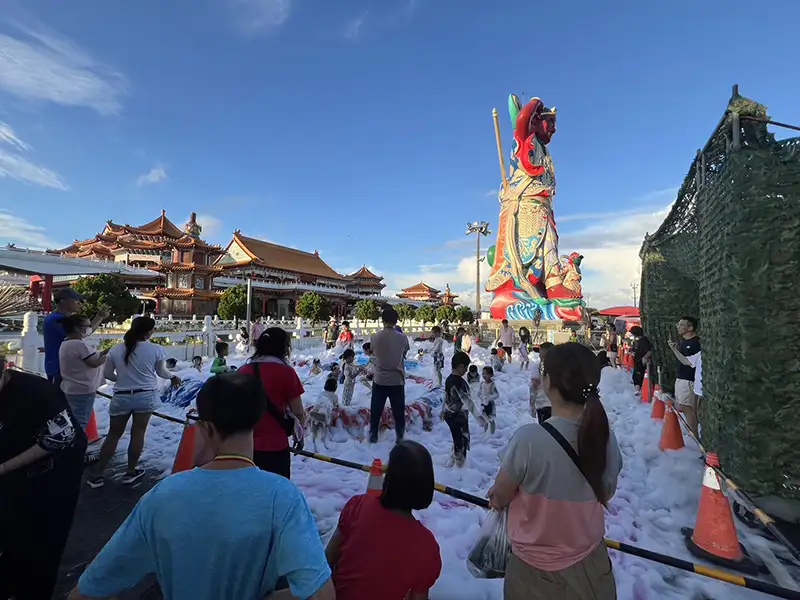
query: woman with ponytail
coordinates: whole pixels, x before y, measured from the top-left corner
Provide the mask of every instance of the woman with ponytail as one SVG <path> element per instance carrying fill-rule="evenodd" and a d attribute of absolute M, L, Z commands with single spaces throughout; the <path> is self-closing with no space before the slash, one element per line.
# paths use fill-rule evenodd
<path fill-rule="evenodd" d="M 110 423 L 108 433 L 101 448 L 99 459 L 93 474 L 86 482 L 90 487 L 96 488 L 104 486 L 104 471 L 116 451 L 119 440 L 124 435 L 128 422 L 132 416 L 127 469 L 121 480 L 123 484 L 131 484 L 143 477 L 146 472 L 137 465 L 143 449 L 145 434 L 152 413 L 159 404 L 158 377 L 170 380 L 174 387 L 182 382 L 166 368 L 167 355 L 163 347 L 148 341 L 155 327 L 155 321 L 149 317 L 141 316 L 133 319 L 130 329 L 124 334 L 123 343 L 111 348 L 108 352 L 104 370 L 105 378 L 114 382 L 114 391 L 109 406 Z"/>
<path fill-rule="evenodd" d="M 512 551 L 507 567 L 504 586 L 504 600 L 615 600 L 616 590 L 611 565 L 603 539 L 605 531 L 603 510 L 614 493 L 622 463 L 621 454 L 598 393 L 601 368 L 592 351 L 576 342 L 552 347 L 544 359 L 542 386 L 552 404 L 552 417 L 542 424 L 526 424 L 516 432 L 501 455 L 501 468 L 488 495 L 492 507 L 499 510 L 508 507 L 508 528 Z"/>

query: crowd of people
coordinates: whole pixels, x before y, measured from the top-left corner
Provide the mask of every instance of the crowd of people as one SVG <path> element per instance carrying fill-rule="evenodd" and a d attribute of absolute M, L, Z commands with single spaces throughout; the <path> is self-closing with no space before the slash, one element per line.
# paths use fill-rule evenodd
<path fill-rule="evenodd" d="M 388 308 L 381 314 L 384 326 L 363 347 L 369 358 L 371 401 L 370 443 L 377 441 L 379 418 L 388 399 L 395 417 L 396 434 L 380 496 L 360 495 L 348 500 L 326 549 L 302 492 L 291 481 L 290 439 L 302 446 L 308 424 L 302 401 L 303 385 L 289 361 L 292 337 L 280 327 L 263 328 L 254 341 L 251 359 L 237 371 L 226 365 L 227 344 L 216 345 L 215 374 L 202 385 L 196 401 L 199 430 L 210 459 L 204 465 L 163 479 L 142 497 L 132 512 L 84 572 L 70 599 L 109 598 L 154 572 L 166 599 L 273 598 L 424 600 L 441 573 L 441 558 L 435 537 L 412 513 L 430 506 L 434 491 L 433 462 L 424 445 L 405 439 L 405 359 L 410 347 L 408 337 L 397 329 L 397 312 Z M 102 487 L 107 467 L 128 424 L 132 421 L 124 485 L 138 481 L 145 473 L 138 465 L 148 421 L 157 403 L 158 378 L 181 384 L 169 368 L 164 348 L 149 341 L 156 323 L 148 317 L 136 317 L 121 344 L 99 353 L 84 341 L 98 322 L 77 314 L 80 298 L 70 290 L 57 297 L 57 311 L 46 320 L 45 339 L 49 380 L 7 368 L 0 375 L 0 599 L 43 600 L 51 596 L 77 502 L 85 465 L 86 428 L 94 403 L 94 392 L 103 377 L 113 382 L 109 431 L 85 482 L 92 488 Z M 530 408 L 534 423 L 519 427 L 501 454 L 501 467 L 487 495 L 493 509 L 506 512 L 511 551 L 505 573 L 504 599 L 615 599 L 614 577 L 605 547 L 603 508 L 615 491 L 623 460 L 599 397 L 600 369 L 613 365 L 604 351 L 599 358 L 584 345 L 540 343 L 538 366 L 531 375 Z M 471 360 L 469 334 L 459 329 L 445 385 L 441 419 L 451 431 L 453 447 L 450 465 L 463 466 L 470 448 L 470 416 L 492 433 L 499 394 L 493 377 L 518 354 L 521 368 L 528 369 L 529 341 L 503 321 L 492 359 L 480 372 Z M 687 416 L 696 415 L 701 365 L 695 318 L 685 317 L 677 324 L 681 342 L 671 345 L 681 366 L 679 403 Z M 345 346 L 344 386 L 353 385 L 358 373 L 346 373 L 355 338 L 346 323 L 334 339 Z M 653 348 L 639 327 L 633 327 L 635 364 L 646 366 Z M 431 353 L 439 385 L 443 377 L 444 357 L 441 327 L 434 327 Z M 324 389 L 336 399 L 336 377 Z"/>

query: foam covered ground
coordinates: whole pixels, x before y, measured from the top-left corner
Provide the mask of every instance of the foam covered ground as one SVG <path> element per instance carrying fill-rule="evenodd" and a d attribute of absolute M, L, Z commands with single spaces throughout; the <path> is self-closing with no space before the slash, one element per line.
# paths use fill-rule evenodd
<path fill-rule="evenodd" d="M 694 525 L 702 478 L 702 462 L 693 443 L 686 437 L 687 449 L 662 453 L 658 448 L 661 423 L 650 420 L 650 406 L 638 401 L 625 371 L 604 369 L 600 388 L 603 402 L 625 458 L 617 492 L 606 513 L 606 531 L 609 538 L 690 560 L 679 528 Z M 445 467 L 451 448 L 451 437 L 447 426 L 435 417 L 431 433 L 412 426 L 405 435 L 427 446 L 433 457 L 437 482 L 483 497 L 491 485 L 499 466 L 499 453 L 517 428 L 532 421 L 529 411 L 529 378 L 537 363 L 531 362 L 531 371 L 521 372 L 515 363 L 495 377 L 499 393 L 495 434 L 486 433 L 471 420 L 472 449 L 463 469 Z M 465 560 L 487 511 L 436 492 L 432 506 L 416 515 L 435 535 L 440 545 L 443 564 L 442 574 L 430 596 L 432 600 L 498 600 L 502 598 L 502 581 L 475 580 L 466 569 Z M 620 600 L 681 600 L 691 598 L 757 599 L 771 597 L 611 550 Z M 293 457 L 292 480 L 304 491 L 323 536 L 332 532 L 344 503 L 352 496 L 365 491 L 367 474 L 308 458 Z M 326 441 L 318 443 L 315 451 L 367 465 L 377 456 L 386 462 L 395 438 L 393 431 L 383 432 L 377 445 L 359 442 L 342 429 L 333 429 Z M 155 417 L 148 431 L 142 462 L 146 468 L 168 474 L 181 436 L 181 426 Z M 295 367 L 306 388 L 304 403 L 311 404 L 322 389 L 325 376 L 309 377 L 310 359 L 318 356 L 324 363 L 334 361 L 338 353 L 327 352 L 320 346 L 317 352 L 308 351 L 292 356 L 297 363 L 308 359 L 308 365 Z M 428 386 L 407 380 L 406 399 L 419 399 L 428 391 Z M 107 425 L 107 400 L 98 397 L 97 414 L 101 433 Z M 176 373 L 183 378 L 207 378 L 210 361 L 201 373 L 184 366 Z M 369 390 L 357 383 L 353 405 L 369 405 Z M 433 368 L 428 356 L 412 373 L 433 380 Z M 740 527 L 740 539 L 753 546 L 766 544 L 763 539 Z M 488 351 L 474 347 L 472 357 L 478 366 L 488 362 Z M 185 410 L 166 404 L 159 411 L 183 418 Z M 413 343 L 410 357 L 428 343 Z M 230 357 L 230 364 L 243 364 L 244 357 Z M 128 442 L 123 438 L 118 452 L 125 450 Z M 447 366 L 453 349 L 446 346 Z M 305 449 L 315 450 L 309 439 Z"/>

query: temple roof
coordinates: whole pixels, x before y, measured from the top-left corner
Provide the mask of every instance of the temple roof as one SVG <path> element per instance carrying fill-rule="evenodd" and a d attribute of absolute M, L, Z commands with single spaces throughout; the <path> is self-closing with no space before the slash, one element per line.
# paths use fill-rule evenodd
<path fill-rule="evenodd" d="M 158 251 L 167 250 L 174 246 L 180 248 L 196 248 L 215 253 L 222 253 L 222 246 L 209 244 L 198 238 L 181 230 L 168 219 L 162 209 L 161 216 L 139 227 L 118 224 L 108 220 L 102 232 L 89 239 L 81 240 L 76 240 L 68 247 L 48 252 L 52 253 L 85 256 L 97 253 L 106 254 L 121 248 Z M 193 212 L 187 227 L 195 226 L 199 232 L 199 225 L 194 221 L 195 217 Z"/>
<path fill-rule="evenodd" d="M 424 293 L 439 294 L 440 290 L 434 288 L 428 285 L 423 282 L 421 282 L 413 286 L 400 290 L 404 293 Z"/>
<path fill-rule="evenodd" d="M 212 300 L 219 299 L 223 293 L 219 291 L 214 291 L 191 289 L 186 289 L 162 288 L 158 287 L 148 296 L 175 299 L 187 299 L 192 298 Z"/>
<path fill-rule="evenodd" d="M 195 272 L 199 274 L 210 274 L 217 275 L 222 272 L 222 267 L 217 265 L 210 265 L 191 263 L 162 263 L 151 267 L 150 268 L 155 271 L 166 272 Z"/>
<path fill-rule="evenodd" d="M 234 263 L 220 264 L 223 268 L 227 268 L 251 264 L 273 269 L 317 276 L 337 280 L 346 279 L 335 271 L 320 258 L 318 252 L 310 253 L 294 249 L 257 239 L 244 236 L 236 229 L 231 241 L 226 248 L 226 254 L 235 243 L 249 257 L 243 260 L 239 259 Z"/>
<path fill-rule="evenodd" d="M 358 278 L 365 279 L 373 279 L 378 281 L 382 281 L 383 277 L 378 276 L 371 272 L 365 265 L 356 272 L 347 276 L 348 279 L 354 279 Z"/>
<path fill-rule="evenodd" d="M 160 216 L 153 220 L 145 224 L 138 227 L 134 227 L 127 224 L 120 226 L 109 221 L 106 228 L 111 230 L 115 233 L 119 233 L 120 228 L 130 233 L 145 235 L 158 235 L 173 238 L 179 238 L 184 236 L 184 232 L 168 219 L 165 214 L 165 210 L 162 209 Z"/>

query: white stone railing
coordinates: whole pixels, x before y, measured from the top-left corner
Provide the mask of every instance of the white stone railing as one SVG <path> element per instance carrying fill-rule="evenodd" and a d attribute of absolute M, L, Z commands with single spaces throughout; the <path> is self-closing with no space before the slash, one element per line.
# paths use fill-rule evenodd
<path fill-rule="evenodd" d="M 158 319 L 152 338 L 165 338 L 169 343 L 163 346 L 168 355 L 179 360 L 188 360 L 197 355 L 209 357 L 213 356 L 216 341 L 234 342 L 238 330 L 232 321 L 216 320 L 209 315 L 200 320 L 194 319 L 177 320 L 173 319 Z M 29 311 L 23 318 L 23 328 L 21 332 L 5 332 L 0 338 L 0 353 L 19 367 L 44 374 L 43 336 L 38 330 L 39 314 Z M 264 321 L 266 327 L 280 327 L 293 334 L 292 349 L 297 352 L 322 345 L 325 323 L 311 324 L 298 318 L 293 321 Z M 351 326 L 357 340 L 368 340 L 369 336 L 383 328 L 379 321 L 360 322 L 353 319 Z M 104 340 L 122 341 L 124 331 L 106 332 L 100 328 L 86 340 L 95 348 Z M 429 333 L 432 325 L 418 322 L 401 323 L 404 332 L 412 337 Z M 239 321 L 239 327 L 244 326 L 244 321 Z M 170 329 L 166 324 L 173 324 Z"/>

